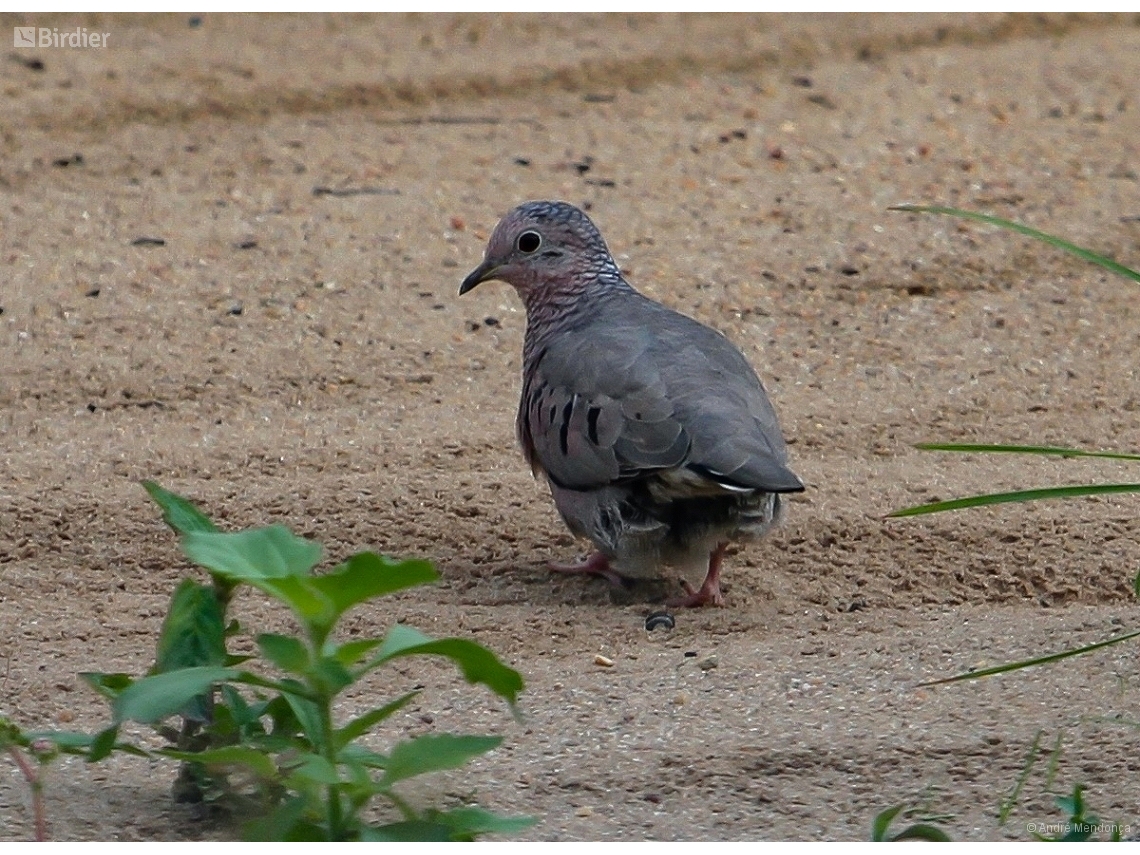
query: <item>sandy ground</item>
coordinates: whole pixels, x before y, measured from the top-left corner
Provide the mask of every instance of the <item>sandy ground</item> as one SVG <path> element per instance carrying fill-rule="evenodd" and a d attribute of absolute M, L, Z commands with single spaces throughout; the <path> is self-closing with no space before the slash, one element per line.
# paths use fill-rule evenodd
<path fill-rule="evenodd" d="M 226 528 L 281 522 L 325 544 L 331 561 L 363 549 L 434 560 L 444 581 L 354 613 L 349 630 L 379 634 L 395 620 L 484 642 L 526 676 L 522 724 L 443 665 L 394 671 L 345 703 L 374 703 L 417 681 L 427 689 L 381 738 L 438 730 L 503 733 L 504 746 L 466 769 L 411 787 L 411 797 L 539 816 L 526 840 L 866 839 L 875 813 L 900 801 L 918 806 L 958 839 L 1026 838 L 1029 824 L 1063 819 L 1052 798 L 1083 782 L 1091 808 L 1105 819 L 1140 822 L 1140 740 L 1135 645 L 975 684 L 919 689 L 920 681 L 1107 637 L 1140 624 L 1130 582 L 1140 566 L 1137 500 L 1126 495 L 885 521 L 892 508 L 984 490 L 1139 478 L 1127 464 L 952 456 L 914 450 L 920 440 L 1029 442 L 1140 450 L 1140 302 L 1134 285 L 1025 239 L 975 225 L 886 211 L 900 201 L 954 204 L 1017 218 L 1133 264 L 1140 260 L 1140 21 L 1134 16 L 405 17 L 0 17 L 0 23 L 110 32 L 109 49 L 11 49 L 0 64 L 0 456 L 0 711 L 29 728 L 97 729 L 109 715 L 76 673 L 145 670 L 168 599 L 187 566 L 138 482 L 147 477 L 194 498 Z M 776 536 L 730 554 L 724 608 L 680 612 L 673 632 L 643 629 L 660 590 L 615 598 L 604 582 L 551 577 L 544 563 L 582 555 L 518 453 L 513 436 L 524 315 L 508 286 L 489 284 L 460 300 L 455 293 L 501 213 L 527 198 L 561 198 L 588 207 L 634 285 L 728 334 L 764 377 L 807 489 Z M 202 839 L 234 834 L 170 802 L 171 766 L 126 759 L 92 767 L 65 761 L 48 778 L 50 832 L 57 839 Z M 29 839 L 28 795 L 11 764 L 0 762 L 0 839 Z M 246 626 L 287 627 L 281 612 L 249 594 L 234 606 Z M 1042 749 L 1007 824 L 996 819 L 1040 732 Z M 1045 754 L 1061 740 L 1053 777 Z"/>

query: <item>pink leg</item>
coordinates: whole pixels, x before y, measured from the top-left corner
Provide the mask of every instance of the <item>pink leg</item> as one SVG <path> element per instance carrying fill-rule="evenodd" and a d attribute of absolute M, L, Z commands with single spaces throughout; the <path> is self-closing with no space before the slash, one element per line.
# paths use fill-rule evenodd
<path fill-rule="evenodd" d="M 723 542 L 711 553 L 707 574 L 700 588 L 696 589 L 685 580 L 681 580 L 688 596 L 668 600 L 667 605 L 678 608 L 703 606 L 710 604 L 720 607 L 724 606 L 725 602 L 719 586 L 720 567 L 728 544 Z"/>
<path fill-rule="evenodd" d="M 609 557 L 600 552 L 593 552 L 585 561 L 569 564 L 551 563 L 547 566 L 552 571 L 569 574 L 587 574 L 601 577 L 609 581 L 612 586 L 619 587 L 625 585 L 625 579 L 611 567 Z"/>

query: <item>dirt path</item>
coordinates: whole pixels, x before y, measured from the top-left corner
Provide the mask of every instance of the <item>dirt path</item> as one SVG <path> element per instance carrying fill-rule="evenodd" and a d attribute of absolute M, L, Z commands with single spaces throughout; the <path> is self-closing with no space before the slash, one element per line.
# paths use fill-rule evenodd
<path fill-rule="evenodd" d="M 0 648 L 4 649 L 0 711 L 29 727 L 98 728 L 108 713 L 75 676 L 82 670 L 143 672 L 182 561 L 138 481 L 148 477 L 192 497 L 228 528 L 278 522 L 323 542 L 334 560 L 361 549 L 431 558 L 445 580 L 354 616 L 354 630 L 375 634 L 399 618 L 435 635 L 462 634 L 490 646 L 527 677 L 523 725 L 444 669 L 393 677 L 428 684 L 422 702 L 396 721 L 402 732 L 448 729 L 505 733 L 504 747 L 422 795 L 541 816 L 526 839 L 861 839 L 878 811 L 901 801 L 922 806 L 959 839 L 1027 838 L 1026 824 L 1062 819 L 1052 797 L 1084 782 L 1092 809 L 1106 819 L 1140 821 L 1140 768 L 1135 645 L 978 684 L 919 690 L 919 681 L 1102 638 L 1140 623 L 1130 583 L 1140 565 L 1136 499 L 1104 497 L 891 522 L 882 515 L 904 505 L 976 491 L 1094 480 L 1137 481 L 1135 466 L 952 457 L 913 450 L 923 440 L 1010 441 L 1140 450 L 1140 303 L 1134 286 L 1043 247 L 986 228 L 886 211 L 904 200 L 954 204 L 1017 218 L 1133 264 L 1140 262 L 1140 22 L 1134 17 L 464 17 L 412 16 L 323 18 L 0 16 L 0 23 L 109 31 L 108 50 L 13 50 L 4 58 L 0 147 Z M 633 284 L 727 333 L 764 377 L 791 444 L 794 467 L 809 486 L 777 536 L 729 556 L 725 607 L 680 614 L 671 634 L 643 630 L 653 595 L 614 601 L 603 583 L 550 577 L 543 564 L 580 553 L 521 459 L 512 439 L 524 314 L 506 285 L 455 296 L 500 214 L 525 198 L 561 198 L 588 207 Z M 49 819 L 55 839 L 194 839 L 227 835 L 169 802 L 170 767 L 125 760 L 94 767 L 65 763 L 49 781 Z M 10 764 L 0 764 L 0 839 L 29 839 L 27 795 Z M 995 818 L 1040 731 L 1042 746 L 1064 745 L 1052 783 L 1043 750 L 1005 827 Z M 281 616 L 251 595 L 238 604 L 245 625 L 282 624 Z"/>

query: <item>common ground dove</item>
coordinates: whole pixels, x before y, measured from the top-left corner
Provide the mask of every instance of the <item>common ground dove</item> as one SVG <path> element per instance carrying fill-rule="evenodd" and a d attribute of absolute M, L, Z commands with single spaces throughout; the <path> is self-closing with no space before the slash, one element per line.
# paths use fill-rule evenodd
<path fill-rule="evenodd" d="M 522 392 L 517 417 L 517 435 L 535 475 L 544 474 L 561 517 L 575 535 L 589 539 L 598 550 L 581 564 L 552 566 L 559 571 L 596 574 L 618 584 L 625 578 L 660 577 L 662 563 L 703 582 L 697 587 L 684 578 L 685 596 L 669 603 L 675 606 L 724 605 L 718 577 L 728 542 L 762 535 L 781 520 L 785 503 L 780 495 L 804 490 L 801 480 L 788 468 L 786 445 L 764 387 L 740 351 L 721 334 L 640 294 L 625 280 L 594 223 L 579 209 L 565 202 L 532 201 L 513 209 L 495 227 L 481 264 L 461 283 L 460 295 L 487 280 L 502 280 L 515 288 L 526 307 Z"/>

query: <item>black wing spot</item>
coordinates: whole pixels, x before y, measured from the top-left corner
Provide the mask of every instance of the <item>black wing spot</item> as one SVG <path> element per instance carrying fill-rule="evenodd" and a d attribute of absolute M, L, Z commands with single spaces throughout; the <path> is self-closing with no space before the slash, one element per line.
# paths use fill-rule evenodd
<path fill-rule="evenodd" d="M 566 404 L 563 410 L 563 419 L 559 435 L 559 440 L 561 451 L 563 455 L 568 455 L 568 435 L 575 399 L 571 398 Z"/>
<path fill-rule="evenodd" d="M 598 432 L 598 421 L 601 411 L 601 407 L 593 406 L 588 409 L 587 419 L 588 435 L 591 442 L 595 445 L 599 445 Z"/>

